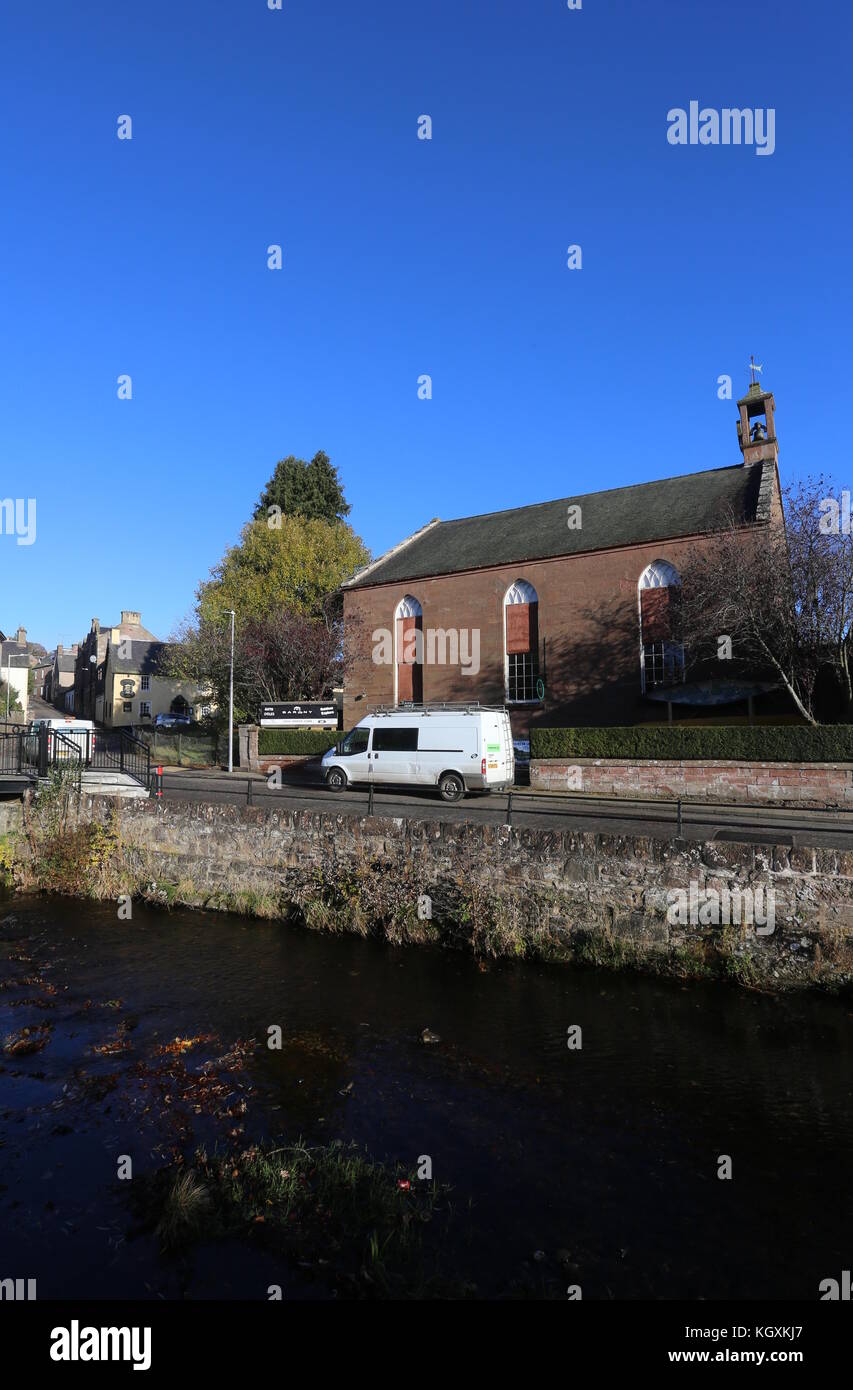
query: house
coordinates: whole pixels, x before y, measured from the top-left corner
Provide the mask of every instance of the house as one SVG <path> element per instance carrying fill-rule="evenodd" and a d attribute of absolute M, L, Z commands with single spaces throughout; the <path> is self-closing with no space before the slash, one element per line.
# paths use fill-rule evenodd
<path fill-rule="evenodd" d="M 109 727 L 151 724 L 158 714 L 184 714 L 200 720 L 213 712 L 211 691 L 195 682 L 161 674 L 162 662 L 169 644 L 154 640 L 124 639 L 110 641 L 105 652 L 96 706 L 96 719 Z"/>
<path fill-rule="evenodd" d="M 56 649 L 49 672 L 44 683 L 44 698 L 46 702 L 52 704 L 58 709 L 66 709 L 65 697 L 69 691 L 72 696 L 71 710 L 73 711 L 73 695 L 76 663 L 78 652 L 78 643 L 67 649 L 60 642 Z"/>
<path fill-rule="evenodd" d="M 33 691 L 34 695 L 43 700 L 47 698 L 46 694 L 52 677 L 54 658 L 49 657 L 45 659 L 38 659 L 32 667 L 34 680 Z"/>
<path fill-rule="evenodd" d="M 97 617 L 92 619 L 89 633 L 78 646 L 76 654 L 73 699 L 71 707 L 78 717 L 96 720 L 101 717 L 98 711 L 98 699 L 103 707 L 104 687 L 104 661 L 109 644 L 123 640 L 156 641 L 155 635 L 142 626 L 140 611 L 122 609 L 120 623 L 102 627 Z M 67 707 L 68 696 L 66 691 L 64 698 Z"/>
<path fill-rule="evenodd" d="M 30 650 L 25 627 L 18 627 L 15 638 L 9 640 L 0 632 L 0 682 L 9 687 L 10 695 L 14 697 L 20 705 L 23 713 L 17 719 L 26 718 L 28 706 L 30 671 L 38 659 Z M 6 718 L 5 700 L 0 709 L 0 722 Z"/>
<path fill-rule="evenodd" d="M 435 519 L 362 570 L 343 586 L 347 655 L 343 723 L 348 729 L 374 707 L 410 701 L 472 700 L 508 706 L 516 738 L 526 738 L 532 722 L 557 725 L 654 723 L 706 701 L 738 715 L 757 700 L 766 714 L 780 697 L 759 682 L 729 689 L 720 681 L 713 690 L 689 680 L 671 617 L 684 563 L 694 549 L 715 544 L 711 533 L 732 516 L 745 533 L 783 523 L 773 396 L 756 382 L 738 403 L 741 462 L 731 466 L 445 522 Z"/>

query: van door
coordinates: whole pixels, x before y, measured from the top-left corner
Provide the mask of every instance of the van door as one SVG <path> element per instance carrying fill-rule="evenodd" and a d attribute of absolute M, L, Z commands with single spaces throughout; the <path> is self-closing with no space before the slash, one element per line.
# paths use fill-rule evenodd
<path fill-rule="evenodd" d="M 514 775 L 510 721 L 506 714 L 497 714 L 490 717 L 483 717 L 483 756 L 485 761 L 487 786 L 511 783 Z"/>
<path fill-rule="evenodd" d="M 370 727 L 358 725 L 342 741 L 338 757 L 341 767 L 345 770 L 348 781 L 354 783 L 366 783 L 370 776 Z"/>
<path fill-rule="evenodd" d="M 371 776 L 376 783 L 400 784 L 417 782 L 418 724 L 404 725 L 395 722 L 384 725 L 376 725 L 373 730 Z"/>

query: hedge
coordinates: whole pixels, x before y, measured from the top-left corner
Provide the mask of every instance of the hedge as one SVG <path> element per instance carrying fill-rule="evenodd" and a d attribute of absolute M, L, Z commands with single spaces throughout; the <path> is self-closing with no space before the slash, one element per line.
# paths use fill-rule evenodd
<path fill-rule="evenodd" d="M 333 747 L 343 735 L 337 731 L 313 731 L 302 729 L 279 729 L 261 728 L 258 735 L 258 756 L 290 755 L 321 755 Z"/>
<path fill-rule="evenodd" d="M 717 760 L 795 762 L 853 762 L 853 725 L 799 726 L 759 726 L 662 727 L 617 727 L 540 728 L 531 730 L 531 758 L 545 759 L 588 758 L 677 760 Z"/>

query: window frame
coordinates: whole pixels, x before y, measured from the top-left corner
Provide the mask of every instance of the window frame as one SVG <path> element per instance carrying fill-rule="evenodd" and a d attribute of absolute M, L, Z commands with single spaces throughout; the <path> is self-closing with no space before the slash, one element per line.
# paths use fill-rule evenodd
<path fill-rule="evenodd" d="M 642 594 L 646 590 L 665 588 L 682 588 L 681 574 L 672 562 L 660 557 L 646 564 L 637 581 L 637 608 L 641 687 L 641 693 L 644 697 L 651 690 L 675 689 L 686 682 L 686 661 L 684 643 L 670 640 L 645 644 L 643 636 Z M 663 648 L 660 659 L 665 674 L 667 658 L 677 651 L 679 655 L 679 661 L 675 663 L 680 674 L 670 681 L 663 680 L 650 682 L 647 675 L 647 646 L 650 651 L 657 647 Z M 654 669 L 655 658 L 653 653 L 652 664 Z M 666 577 L 667 583 L 659 582 Z M 666 647 L 673 649 L 667 654 Z"/>
<path fill-rule="evenodd" d="M 538 611 L 540 603 L 538 592 L 533 584 L 521 577 L 517 577 L 506 589 L 501 606 L 502 640 L 504 671 L 504 698 L 506 704 L 522 707 L 543 704 L 535 689 L 539 679 L 539 634 Z M 507 650 L 507 622 L 506 611 L 513 591 L 524 595 L 522 601 L 528 605 L 537 604 L 537 633 L 535 650 L 527 653 L 516 653 L 510 654 Z M 510 656 L 530 656 L 532 660 L 532 670 L 529 684 L 533 693 L 530 699 L 512 697 L 510 690 Z"/>

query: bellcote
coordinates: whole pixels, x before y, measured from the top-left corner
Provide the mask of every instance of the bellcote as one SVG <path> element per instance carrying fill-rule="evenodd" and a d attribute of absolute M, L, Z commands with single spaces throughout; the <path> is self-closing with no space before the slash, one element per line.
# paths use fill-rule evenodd
<path fill-rule="evenodd" d="M 746 395 L 737 402 L 739 417 L 737 428 L 739 443 L 745 466 L 765 461 L 778 462 L 778 443 L 775 433 L 775 401 L 772 393 L 764 390 L 759 382 L 753 380 Z"/>

